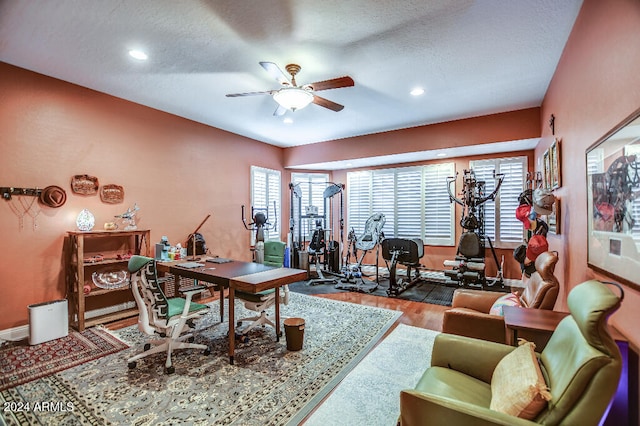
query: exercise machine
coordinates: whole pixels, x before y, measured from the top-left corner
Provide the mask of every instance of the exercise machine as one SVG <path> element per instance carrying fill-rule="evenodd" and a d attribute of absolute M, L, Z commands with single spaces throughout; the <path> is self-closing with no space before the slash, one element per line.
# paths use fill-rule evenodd
<path fill-rule="evenodd" d="M 385 238 L 382 230 L 386 221 L 385 215 L 381 213 L 375 213 L 369 217 L 365 223 L 363 234 L 356 238 L 354 231 L 349 234 L 350 240 L 348 244 L 349 250 L 353 247 L 353 254 L 357 260 L 355 264 L 348 264 L 350 253 L 347 255 L 345 264 L 342 270 L 342 275 L 340 281 L 336 284 L 336 288 L 345 290 L 368 293 L 375 291 L 379 285 L 379 280 L 378 263 L 380 242 Z M 376 282 L 372 285 L 364 282 L 362 270 L 362 263 L 366 254 L 374 248 L 376 251 Z M 359 258 L 357 254 L 358 250 L 363 251 Z"/>
<path fill-rule="evenodd" d="M 242 204 L 242 219 L 245 229 L 256 232 L 254 237 L 255 241 L 253 251 L 253 261 L 257 263 L 264 263 L 264 232 L 277 228 L 277 221 L 276 204 L 274 200 L 273 206 L 274 212 L 276 215 L 276 220 L 273 224 L 269 221 L 268 212 L 268 208 L 256 208 L 252 206 L 251 209 L 252 222 L 247 223 L 245 216 L 245 206 Z"/>
<path fill-rule="evenodd" d="M 493 174 L 495 184 L 492 193 L 486 194 L 486 182 L 476 179 L 474 171 L 465 169 L 463 179 L 462 198 L 455 197 L 451 190 L 451 183 L 455 184 L 458 175 L 447 178 L 447 185 L 450 201 L 461 205 L 463 210 L 460 224 L 464 230 L 460 237 L 456 256 L 454 260 L 444 260 L 444 266 L 452 268 L 444 271 L 446 277 L 461 286 L 480 287 L 499 285 L 503 287 L 502 266 L 498 261 L 493 245 L 489 236 L 485 234 L 484 219 L 484 208 L 483 204 L 489 200 L 494 200 L 504 179 L 504 174 Z M 488 242 L 498 273 L 497 278 L 488 281 L 485 275 L 486 264 L 485 259 L 485 242 Z"/>
<path fill-rule="evenodd" d="M 421 267 L 420 260 L 424 254 L 424 245 L 422 240 L 418 238 L 413 239 L 393 238 L 386 238 L 381 242 L 382 255 L 389 271 L 389 287 L 387 291 L 388 296 L 393 297 L 397 296 L 421 280 L 419 268 Z M 406 278 L 397 276 L 397 265 L 400 264 L 406 267 Z M 412 277 L 412 270 L 415 275 Z"/>
<path fill-rule="evenodd" d="M 339 275 L 341 268 L 341 250 L 343 238 L 344 222 L 343 218 L 344 206 L 343 191 L 345 185 L 331 182 L 308 182 L 309 185 L 325 185 L 322 195 L 323 209 L 320 213 L 318 206 L 309 205 L 302 207 L 303 190 L 300 184 L 290 184 L 291 206 L 290 226 L 291 264 L 295 267 L 308 270 L 309 264 L 313 261 L 318 278 L 310 280 L 309 285 L 315 285 L 325 283 L 334 283 L 338 280 L 327 275 Z M 339 215 L 332 214 L 335 198 L 339 199 Z M 334 230 L 339 229 L 339 239 L 335 239 Z M 309 202 L 313 201 L 312 196 L 308 196 Z"/>

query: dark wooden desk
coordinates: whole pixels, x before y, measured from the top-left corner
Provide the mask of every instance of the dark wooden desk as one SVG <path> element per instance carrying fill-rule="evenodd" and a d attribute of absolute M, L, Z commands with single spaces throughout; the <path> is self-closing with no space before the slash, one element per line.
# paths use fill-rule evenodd
<path fill-rule="evenodd" d="M 158 271 L 173 274 L 175 278 L 176 288 L 180 288 L 180 277 L 188 278 L 202 282 L 211 284 L 219 290 L 220 304 L 220 317 L 222 322 L 224 314 L 224 289 L 229 287 L 229 282 L 231 278 L 250 274 L 275 268 L 268 266 L 252 262 L 248 262 L 232 260 L 231 262 L 223 263 L 206 262 L 206 257 L 196 262 L 204 265 L 200 268 L 189 268 L 181 267 L 180 264 L 193 261 L 187 260 L 182 260 L 170 262 L 158 262 L 157 267 Z"/>
<path fill-rule="evenodd" d="M 270 289 L 275 289 L 275 314 L 276 340 L 279 341 L 280 335 L 280 292 L 279 288 L 284 285 L 307 279 L 307 270 L 288 268 L 276 268 L 232 278 L 229 283 L 229 299 L 230 303 L 229 312 L 229 355 L 230 363 L 234 364 L 235 336 L 235 312 L 234 305 L 231 305 L 235 299 L 235 290 L 242 291 L 248 293 L 256 293 Z"/>
<path fill-rule="evenodd" d="M 180 263 L 189 262 L 184 260 L 167 263 L 158 263 L 158 271 L 173 273 L 176 278 L 176 286 L 179 287 L 180 277 L 190 278 L 201 282 L 210 283 L 218 287 L 220 291 L 220 309 L 222 322 L 224 309 L 224 288 L 229 288 L 229 355 L 230 363 L 234 364 L 235 338 L 235 316 L 234 305 L 236 289 L 249 293 L 257 293 L 269 289 L 276 289 L 275 299 L 276 325 L 276 337 L 278 341 L 280 336 L 279 295 L 279 287 L 288 284 L 307 279 L 307 270 L 287 268 L 276 268 L 252 262 L 234 261 L 223 263 L 207 262 L 203 259 L 197 263 L 202 263 L 203 267 L 195 268 L 180 267 Z"/>

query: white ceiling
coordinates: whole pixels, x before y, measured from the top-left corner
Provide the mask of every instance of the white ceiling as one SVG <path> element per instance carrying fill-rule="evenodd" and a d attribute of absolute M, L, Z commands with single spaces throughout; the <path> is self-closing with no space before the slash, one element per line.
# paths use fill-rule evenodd
<path fill-rule="evenodd" d="M 583 0 L 338 0 L 212 0 L 208 1 L 142 0 L 0 0 L 0 61 L 12 64 L 277 146 L 286 147 L 539 106 L 546 91 Z M 283 71 L 286 64 L 294 62 L 303 66 L 296 80 L 301 84 L 350 75 L 356 86 L 319 92 L 321 96 L 345 106 L 340 113 L 313 104 L 279 118 L 272 115 L 277 103 L 268 95 L 234 98 L 224 97 L 228 93 L 278 89 L 280 85 L 259 66 L 259 61 L 276 62 Z M 130 58 L 126 52 L 134 47 L 146 51 L 150 58 L 144 63 Z M 425 88 L 425 95 L 413 98 L 408 91 L 417 86 Z M 286 116 L 294 120 L 290 125 L 282 121 Z"/>

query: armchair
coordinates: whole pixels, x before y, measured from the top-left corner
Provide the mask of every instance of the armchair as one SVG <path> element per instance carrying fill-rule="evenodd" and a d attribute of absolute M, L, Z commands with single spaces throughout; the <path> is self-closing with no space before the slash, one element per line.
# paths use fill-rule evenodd
<path fill-rule="evenodd" d="M 139 311 L 138 322 L 138 330 L 150 336 L 159 336 L 161 339 L 155 339 L 145 343 L 143 352 L 128 359 L 128 368 L 135 368 L 138 360 L 156 353 L 166 352 L 165 373 L 170 374 L 174 373 L 175 369 L 172 363 L 172 354 L 174 350 L 190 348 L 204 350 L 204 355 L 210 355 L 210 350 L 205 344 L 192 344 L 193 338 L 192 333 L 185 333 L 193 330 L 194 326 L 193 321 L 207 313 L 209 309 L 208 305 L 199 304 L 191 301 L 193 295 L 204 291 L 207 287 L 199 286 L 180 290 L 185 294 L 186 298 L 175 297 L 170 299 L 166 297 L 157 279 L 156 264 L 154 259 L 142 256 L 134 255 L 129 260 L 128 267 L 131 277 L 131 288 Z"/>
<path fill-rule="evenodd" d="M 619 308 L 623 294 L 619 298 L 605 284 L 592 280 L 576 286 L 567 297 L 570 314 L 560 322 L 542 353 L 537 355 L 544 383 L 549 390 L 540 411 L 532 414 L 531 421 L 492 409 L 494 398 L 513 397 L 514 393 L 499 395 L 499 388 L 492 386 L 498 371 L 504 365 L 503 361 L 515 351 L 515 347 L 456 335 L 440 334 L 435 340 L 430 367 L 425 372 L 414 390 L 401 391 L 399 425 L 406 426 L 434 424 L 459 425 L 486 425 L 490 424 L 513 425 L 527 424 L 566 425 L 596 425 L 606 411 L 618 386 L 622 364 L 620 352 L 609 332 L 607 324 L 608 317 Z M 516 382 L 522 377 L 517 367 L 511 376 Z M 538 363 L 535 358 L 529 362 L 535 367 Z"/>
<path fill-rule="evenodd" d="M 504 319 L 501 315 L 494 315 L 490 313 L 492 306 L 504 293 L 489 291 L 466 289 L 458 289 L 453 293 L 452 308 L 444 312 L 442 332 L 476 338 L 506 344 L 506 337 Z M 536 269 L 519 298 L 523 307 L 538 309 L 544 309 L 553 310 L 559 291 L 559 283 L 554 274 L 555 266 L 558 261 L 557 253 L 548 251 L 539 255 L 535 262 Z"/>
<path fill-rule="evenodd" d="M 241 326 L 243 322 L 252 322 L 242 330 L 240 334 L 245 335 L 252 329 L 258 326 L 263 326 L 267 324 L 275 328 L 274 319 L 272 316 L 267 316 L 266 310 L 275 305 L 275 290 L 272 289 L 257 293 L 247 293 L 240 291 L 235 291 L 235 296 L 244 301 L 245 308 L 259 313 L 259 315 L 239 319 L 236 325 Z M 276 241 L 266 241 L 264 244 L 264 264 L 269 266 L 278 267 L 283 267 L 286 246 L 284 242 Z M 289 300 L 289 290 L 286 284 L 281 291 L 281 300 L 284 305 L 288 304 Z"/>

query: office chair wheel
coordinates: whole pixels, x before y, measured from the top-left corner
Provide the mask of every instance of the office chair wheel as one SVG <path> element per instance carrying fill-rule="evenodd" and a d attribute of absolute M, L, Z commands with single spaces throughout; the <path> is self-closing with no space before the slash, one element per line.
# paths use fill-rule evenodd
<path fill-rule="evenodd" d="M 203 353 L 206 357 L 207 356 L 211 354 L 211 350 L 208 348 L 206 350 L 205 349 Z"/>
<path fill-rule="evenodd" d="M 171 374 L 175 373 L 175 367 L 173 366 L 169 366 L 171 367 L 166 367 L 165 369 L 165 373 L 167 374 Z"/>
<path fill-rule="evenodd" d="M 135 368 L 137 364 L 135 361 L 133 361 L 128 363 L 128 368 L 131 369 L 135 369 Z"/>
<path fill-rule="evenodd" d="M 150 343 L 146 343 L 143 347 L 144 352 L 145 351 L 147 351 L 151 348 L 151 344 Z"/>

